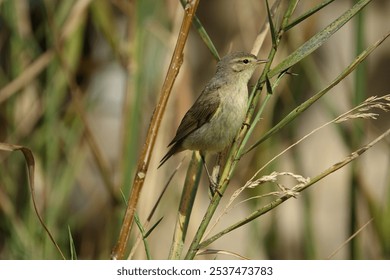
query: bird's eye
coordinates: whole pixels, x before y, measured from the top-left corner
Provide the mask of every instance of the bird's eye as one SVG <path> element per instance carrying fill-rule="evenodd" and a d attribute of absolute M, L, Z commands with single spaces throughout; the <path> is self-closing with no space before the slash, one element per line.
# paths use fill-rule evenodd
<path fill-rule="evenodd" d="M 249 62 L 249 60 L 248 59 L 244 59 L 243 62 L 244 64 L 248 64 Z"/>

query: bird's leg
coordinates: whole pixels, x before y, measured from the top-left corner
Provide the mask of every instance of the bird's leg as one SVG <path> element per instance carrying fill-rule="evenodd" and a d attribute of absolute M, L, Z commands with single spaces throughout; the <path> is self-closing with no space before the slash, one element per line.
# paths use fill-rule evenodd
<path fill-rule="evenodd" d="M 210 185 L 210 190 L 213 197 L 216 192 L 221 196 L 222 196 L 218 189 L 218 184 L 215 182 L 214 181 L 212 176 L 211 176 L 206 163 L 205 158 L 203 153 L 200 153 L 201 158 L 205 169 L 208 176 L 209 181 Z"/>
<path fill-rule="evenodd" d="M 218 182 L 220 178 L 220 171 L 222 156 L 221 158 L 221 153 L 218 153 L 217 156 L 216 160 L 215 165 L 213 168 L 212 174 L 212 178 L 213 178 Z"/>

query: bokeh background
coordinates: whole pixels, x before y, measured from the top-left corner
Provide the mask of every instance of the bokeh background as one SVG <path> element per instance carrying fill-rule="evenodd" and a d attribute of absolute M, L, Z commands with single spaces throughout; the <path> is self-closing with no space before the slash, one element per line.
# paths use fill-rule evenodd
<path fill-rule="evenodd" d="M 73 1 L 47 0 L 0 0 L 0 142 L 22 145 L 32 150 L 35 158 L 35 188 L 38 209 L 66 256 L 70 258 L 70 244 L 74 244 L 78 259 L 108 259 L 117 238 L 136 164 L 173 50 L 184 11 L 178 0 L 78 0 Z M 209 248 L 229 252 L 254 259 L 390 259 L 390 208 L 389 139 L 385 139 L 362 156 L 354 163 L 327 177 L 298 196 L 256 220 L 213 243 Z M 216 61 L 193 27 L 185 48 L 183 64 L 174 86 L 162 124 L 138 208 L 141 221 L 145 220 L 172 171 L 183 158 L 183 162 L 158 207 L 153 221 L 164 218 L 147 239 L 153 259 L 165 259 L 168 255 L 183 183 L 191 152 L 185 152 L 174 157 L 157 171 L 157 166 L 181 119 L 214 72 Z M 374 0 L 318 50 L 289 70 L 297 75 L 286 75 L 276 89 L 250 142 L 252 143 L 301 103 L 329 84 L 363 50 L 389 32 L 390 1 Z M 242 159 L 221 204 L 225 205 L 235 190 L 243 185 L 263 164 L 297 140 L 370 96 L 390 94 L 390 42 L 384 41 L 359 68 L 297 119 Z M 0 259 L 56 259 L 60 256 L 41 226 L 33 209 L 24 159 L 20 153 L 0 151 Z M 389 113 L 379 112 L 378 120 L 356 120 L 326 127 L 287 152 L 263 171 L 262 176 L 276 171 L 288 171 L 307 177 L 315 176 L 371 140 L 390 127 Z M 266 18 L 265 0 L 202 0 L 199 5 L 197 15 L 221 55 L 237 50 L 250 51 L 257 35 Z M 273 66 L 355 4 L 353 0 L 336 0 L 330 5 L 287 32 L 284 36 Z M 244 217 L 269 201 L 269 197 L 250 200 L 230 210 L 215 227 L 214 232 Z M 207 179 L 202 177 L 188 232 L 188 242 L 192 238 L 209 202 Z M 262 192 L 278 190 L 274 184 L 262 188 L 245 191 L 237 202 Z M 322 1 L 299 1 L 295 14 L 299 16 Z M 258 57 L 266 58 L 272 46 L 269 33 Z M 198 256 L 208 259 L 233 259 L 238 256 L 222 254 Z M 146 259 L 142 243 L 133 258 Z M 275 24 L 280 24 L 283 4 L 275 17 Z M 261 70 L 248 85 L 253 86 Z M 133 229 L 132 244 L 138 229 Z M 360 229 L 355 239 L 347 240 Z"/>

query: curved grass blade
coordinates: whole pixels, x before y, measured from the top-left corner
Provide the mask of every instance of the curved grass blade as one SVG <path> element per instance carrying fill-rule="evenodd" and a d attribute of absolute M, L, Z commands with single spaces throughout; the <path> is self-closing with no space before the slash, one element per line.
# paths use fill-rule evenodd
<path fill-rule="evenodd" d="M 276 75 L 282 72 L 291 67 L 306 57 L 320 47 L 324 43 L 337 31 L 350 20 L 372 0 L 361 0 L 350 9 L 348 10 L 324 29 L 315 35 L 300 47 L 291 54 L 273 69 L 268 72 L 268 78 L 271 78 Z"/>
<path fill-rule="evenodd" d="M 74 242 L 72 235 L 72 234 L 69 224 L 68 227 L 68 232 L 69 240 L 70 252 L 71 258 L 69 259 L 73 260 L 77 260 L 77 254 Z"/>
<path fill-rule="evenodd" d="M 328 0 L 321 3 L 317 6 L 312 9 L 311 9 L 302 15 L 300 16 L 292 22 L 287 25 L 284 29 L 285 32 L 292 28 L 296 25 L 303 21 L 320 10 L 325 7 L 329 4 L 335 1 L 333 0 Z"/>
<path fill-rule="evenodd" d="M 178 170 L 182 163 L 181 161 L 178 166 L 176 168 L 172 173 L 160 194 L 157 200 L 147 218 L 145 223 L 140 228 L 139 226 L 141 235 L 138 236 L 130 253 L 128 256 L 128 259 L 131 259 L 133 255 L 134 255 L 140 241 L 143 240 L 149 236 L 149 235 L 157 225 L 161 222 L 162 218 L 161 218 L 145 233 L 144 234 L 144 229 L 148 227 L 150 222 L 153 217 L 156 210 L 161 201 L 162 198 L 169 186 L 174 176 Z"/>
<path fill-rule="evenodd" d="M 386 35 L 364 51 L 347 67 L 345 69 L 342 73 L 325 88 L 297 107 L 265 134 L 255 143 L 246 150 L 243 155 L 247 153 L 263 142 L 293 120 L 320 98 L 329 91 L 347 76 L 373 51 L 390 36 L 390 32 L 386 34 Z"/>
<path fill-rule="evenodd" d="M 37 216 L 40 223 L 48 235 L 50 239 L 54 245 L 57 249 L 63 259 L 66 260 L 65 256 L 48 228 L 43 220 L 43 219 L 39 212 L 36 204 L 35 193 L 34 174 L 35 166 L 35 162 L 33 154 L 31 150 L 23 146 L 16 145 L 5 143 L 0 143 L 0 150 L 7 151 L 21 151 L 23 154 L 27 165 L 30 191 L 32 199 L 34 210 Z"/>
<path fill-rule="evenodd" d="M 142 238 L 144 245 L 146 256 L 148 260 L 152 260 L 151 259 L 150 249 L 145 237 L 145 230 L 140 220 L 137 212 L 135 212 L 134 216 L 134 220 L 137 226 L 141 233 L 143 238 Z"/>
<path fill-rule="evenodd" d="M 193 26 L 195 27 L 199 34 L 201 38 L 208 48 L 216 60 L 219 61 L 220 59 L 218 52 L 213 43 L 207 32 L 199 19 L 195 13 L 195 15 L 192 22 Z M 181 4 L 182 4 L 183 8 L 185 8 L 187 0 L 180 0 Z"/>
<path fill-rule="evenodd" d="M 162 217 L 153 225 L 152 226 L 144 235 L 143 238 L 146 239 L 159 224 L 162 220 L 164 218 Z"/>
<path fill-rule="evenodd" d="M 266 5 L 267 11 L 268 21 L 270 25 L 270 29 L 272 41 L 272 46 L 275 48 L 277 44 L 276 41 L 277 41 L 277 37 L 274 24 L 272 18 L 272 12 L 270 10 L 268 0 L 266 0 Z"/>

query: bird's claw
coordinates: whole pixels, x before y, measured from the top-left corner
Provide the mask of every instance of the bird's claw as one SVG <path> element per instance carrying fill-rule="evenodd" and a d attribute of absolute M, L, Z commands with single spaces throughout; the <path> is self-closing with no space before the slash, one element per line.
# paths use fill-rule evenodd
<path fill-rule="evenodd" d="M 210 183 L 209 188 L 212 196 L 214 196 L 216 192 L 220 197 L 222 197 L 222 195 L 218 188 L 220 186 L 215 182 L 214 182 L 212 178 L 209 178 Z"/>

